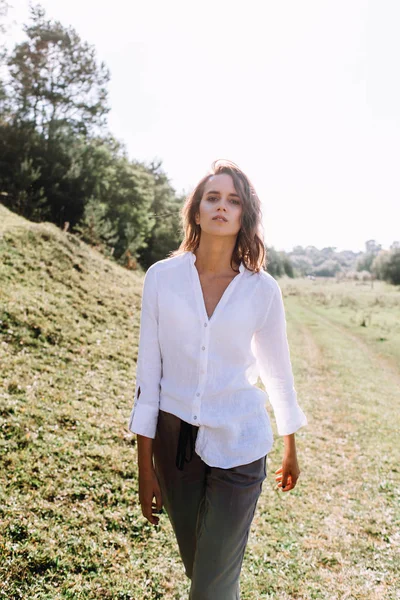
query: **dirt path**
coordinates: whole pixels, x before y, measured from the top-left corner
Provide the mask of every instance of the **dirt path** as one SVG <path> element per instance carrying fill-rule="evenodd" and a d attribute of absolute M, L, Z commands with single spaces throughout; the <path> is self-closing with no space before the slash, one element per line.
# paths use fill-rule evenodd
<path fill-rule="evenodd" d="M 352 332 L 344 325 L 337 322 L 322 314 L 317 310 L 302 302 L 302 310 L 308 313 L 310 317 L 315 319 L 324 324 L 329 329 L 337 331 L 342 336 L 348 339 L 348 341 L 357 346 L 361 352 L 368 356 L 369 360 L 375 365 L 375 368 L 381 369 L 382 374 L 396 382 L 400 390 L 400 365 L 396 365 L 394 361 L 388 357 L 384 357 L 380 354 L 359 336 Z"/>
<path fill-rule="evenodd" d="M 400 598 L 398 590 L 399 566 L 394 559 L 399 548 L 399 505 L 400 493 L 399 470 L 399 374 L 389 362 L 380 357 L 363 341 L 341 326 L 291 298 L 286 306 L 292 361 L 299 400 L 309 419 L 309 425 L 296 435 L 302 473 L 298 488 L 290 495 L 278 494 L 273 487 L 273 473 L 282 457 L 282 439 L 277 437 L 274 449 L 269 458 L 270 476 L 262 496 L 250 548 L 252 565 L 263 557 L 267 565 L 269 589 L 259 584 L 259 578 L 254 578 L 250 584 L 258 586 L 258 595 L 244 594 L 243 599 L 264 598 L 310 598 L 376 600 Z"/>

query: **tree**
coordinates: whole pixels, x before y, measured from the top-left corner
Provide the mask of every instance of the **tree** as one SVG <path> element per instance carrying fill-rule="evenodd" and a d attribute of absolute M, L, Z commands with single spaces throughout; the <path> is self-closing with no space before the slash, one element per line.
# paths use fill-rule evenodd
<path fill-rule="evenodd" d="M 366 251 L 360 255 L 357 259 L 356 264 L 356 271 L 367 271 L 371 272 L 372 265 L 376 256 L 379 254 L 382 249 L 381 244 L 379 244 L 374 240 L 367 240 L 365 244 Z"/>
<path fill-rule="evenodd" d="M 374 240 L 369 240 L 365 242 L 366 252 L 368 254 L 378 255 L 382 248 L 381 244 L 379 244 Z"/>
<path fill-rule="evenodd" d="M 395 285 L 400 285 L 400 249 L 396 249 L 391 251 L 387 267 L 387 280 L 391 283 Z"/>
<path fill-rule="evenodd" d="M 30 127 L 23 124 L 17 126 L 2 122 L 0 126 L 0 190 L 2 194 L 2 202 L 11 209 L 29 219 L 38 220 L 45 218 L 48 214 L 45 208 L 46 198 L 43 187 L 40 183 L 41 173 L 40 167 L 35 159 L 35 152 L 41 143 L 38 134 Z"/>
<path fill-rule="evenodd" d="M 86 202 L 91 198 L 99 196 L 95 188 L 99 187 L 99 174 L 93 166 L 97 164 L 101 153 L 96 135 L 103 127 L 108 110 L 106 84 L 110 77 L 103 63 L 97 64 L 94 48 L 82 40 L 72 28 L 65 28 L 60 23 L 47 20 L 43 8 L 34 5 L 31 9 L 31 23 L 23 28 L 28 39 L 17 45 L 8 60 L 7 100 L 2 103 L 0 126 L 0 185 L 6 205 L 28 218 L 35 220 L 47 219 L 62 227 L 66 220 L 73 226 L 83 217 Z"/>
<path fill-rule="evenodd" d="M 154 178 L 145 165 L 137 161 L 130 161 L 124 156 L 115 160 L 113 164 L 113 174 L 109 186 L 106 217 L 115 226 L 118 233 L 118 240 L 115 246 L 115 254 L 116 258 L 122 258 L 128 250 L 132 255 L 137 256 L 143 248 L 147 248 L 147 243 L 155 222 L 151 209 L 154 198 Z"/>
<path fill-rule="evenodd" d="M 154 224 L 150 235 L 147 241 L 147 246 L 140 251 L 140 261 L 143 267 L 147 268 L 156 261 L 166 258 L 170 252 L 178 247 L 182 238 L 181 221 L 180 219 L 181 209 L 184 202 L 184 197 L 177 197 L 174 189 L 173 189 L 167 176 L 163 170 L 161 161 L 153 161 L 148 167 L 154 178 L 154 195 L 151 207 L 151 212 L 154 218 Z"/>
<path fill-rule="evenodd" d="M 72 27 L 66 28 L 56 21 L 47 20 L 43 8 L 38 5 L 31 7 L 31 24 L 23 27 L 28 39 L 16 46 L 8 61 L 9 71 L 9 80 L 8 84 L 15 122 L 31 122 L 36 131 L 42 133 L 48 141 L 54 139 L 65 127 L 69 130 L 87 135 L 105 124 L 105 117 L 108 111 L 106 86 L 109 80 L 109 73 L 103 62 L 97 65 L 95 48 L 83 41 Z"/>
<path fill-rule="evenodd" d="M 364 253 L 357 259 L 356 264 L 356 270 L 359 271 L 371 271 L 371 267 L 374 260 L 376 256 L 376 254 L 370 253 Z"/>
<path fill-rule="evenodd" d="M 267 248 L 267 271 L 274 277 L 281 277 L 284 273 L 284 269 L 281 257 L 278 251 L 277 252 L 273 246 Z"/>
<path fill-rule="evenodd" d="M 337 261 L 333 259 L 328 259 L 318 266 L 314 268 L 313 274 L 317 276 L 324 277 L 334 277 L 341 268 Z"/>
<path fill-rule="evenodd" d="M 294 271 L 293 266 L 289 257 L 285 252 L 281 252 L 280 254 L 281 256 L 283 269 L 285 274 L 290 278 L 294 278 Z"/>
<path fill-rule="evenodd" d="M 117 243 L 118 239 L 117 229 L 106 216 L 107 210 L 107 205 L 103 202 L 91 198 L 86 204 L 83 217 L 79 223 L 75 228 L 75 232 L 86 242 L 105 253 L 109 252 L 113 254 L 114 245 Z"/>
<path fill-rule="evenodd" d="M 3 35 L 5 34 L 7 29 L 6 25 L 1 20 L 6 17 L 8 13 L 9 4 L 5 0 L 0 0 L 0 41 Z M 2 68 L 6 60 L 7 54 L 5 44 L 1 41 L 0 42 L 0 68 Z M 0 78 L 0 106 L 3 110 L 6 99 L 6 94 L 3 80 Z"/>
<path fill-rule="evenodd" d="M 395 285 L 400 285 L 400 250 L 396 248 L 389 251 L 385 250 L 381 250 L 374 260 L 371 270 L 377 278 L 387 281 Z"/>
<path fill-rule="evenodd" d="M 177 197 L 159 163 L 153 163 L 149 166 L 128 158 L 124 146 L 105 132 L 105 121 L 108 111 L 106 86 L 110 75 L 103 63 L 98 64 L 94 48 L 82 40 L 74 29 L 62 26 L 59 22 L 46 19 L 44 10 L 37 4 L 31 8 L 30 24 L 23 28 L 27 38 L 16 46 L 7 61 L 8 73 L 3 102 L 0 95 L 0 189 L 2 201 L 10 208 L 32 220 L 49 220 L 61 227 L 67 222 L 71 231 L 122 260 L 128 254 L 145 266 L 164 257 L 180 244 L 180 210 L 183 199 Z"/>

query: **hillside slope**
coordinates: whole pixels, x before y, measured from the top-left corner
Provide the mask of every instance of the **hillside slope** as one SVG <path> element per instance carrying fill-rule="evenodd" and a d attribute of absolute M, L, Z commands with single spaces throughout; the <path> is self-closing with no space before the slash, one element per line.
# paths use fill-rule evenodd
<path fill-rule="evenodd" d="M 143 276 L 121 268 L 71 235 L 62 232 L 52 224 L 33 224 L 0 206 L 0 528 L 0 598 L 54 598 L 63 597 L 130 598 L 133 570 L 128 580 L 122 573 L 132 568 L 137 557 L 142 555 L 138 535 L 142 528 L 149 533 L 137 505 L 136 450 L 127 427 L 133 396 L 134 373 L 139 325 L 139 310 Z M 152 590 L 142 598 L 154 598 Z"/>

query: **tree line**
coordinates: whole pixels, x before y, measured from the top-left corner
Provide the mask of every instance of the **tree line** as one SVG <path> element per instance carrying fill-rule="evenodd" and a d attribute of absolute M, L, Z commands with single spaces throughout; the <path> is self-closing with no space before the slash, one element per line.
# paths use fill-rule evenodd
<path fill-rule="evenodd" d="M 47 18 L 41 5 L 31 5 L 29 23 L 22 27 L 26 38 L 9 51 L 0 46 L 0 57 L 4 73 L 0 80 L 0 201 L 12 210 L 33 221 L 50 221 L 78 235 L 87 242 L 126 265 L 147 267 L 166 256 L 179 245 L 181 238 L 180 210 L 185 196 L 176 193 L 162 167 L 161 161 L 146 163 L 130 159 L 123 143 L 115 138 L 107 129 L 109 72 L 105 64 L 98 61 L 95 48 L 83 40 L 73 28 Z M 288 253 L 267 247 L 268 271 L 275 276 L 286 275 L 290 277 L 309 275 L 331 277 L 350 270 L 368 271 L 375 277 L 400 285 L 400 244 L 395 241 L 389 252 L 382 250 L 374 240 L 369 240 L 364 253 L 336 252 L 335 248 L 296 247 Z M 0 0 L 0 17 L 6 15 L 7 5 L 5 0 Z M 4 26 L 0 25 L 0 33 L 4 32 Z"/>
<path fill-rule="evenodd" d="M 365 251 L 355 252 L 349 250 L 337 251 L 335 247 L 327 247 L 319 249 L 314 246 L 296 246 L 287 255 L 296 276 L 332 277 L 341 278 L 345 277 L 355 279 L 381 279 L 396 285 L 400 285 L 400 242 L 394 241 L 391 245 L 389 250 L 384 250 L 376 240 L 366 240 L 365 245 Z"/>
<path fill-rule="evenodd" d="M 2 61 L 6 73 L 0 82 L 0 184 L 1 202 L 19 214 L 33 221 L 50 221 L 79 235 L 86 241 L 123 262 L 127 256 L 136 258 L 144 268 L 163 257 L 180 243 L 179 210 L 184 199 L 172 187 L 160 161 L 148 164 L 129 159 L 123 143 L 115 139 L 107 129 L 109 70 L 98 61 L 94 47 L 83 41 L 74 29 L 48 19 L 41 5 L 31 6 L 30 21 L 24 28 L 25 39 L 8 52 L 2 49 Z M 0 0 L 4 14 L 5 2 Z"/>

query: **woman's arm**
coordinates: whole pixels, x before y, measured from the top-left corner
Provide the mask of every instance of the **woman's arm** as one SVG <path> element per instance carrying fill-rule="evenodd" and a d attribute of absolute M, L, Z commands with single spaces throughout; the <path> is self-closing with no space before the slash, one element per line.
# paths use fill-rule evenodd
<path fill-rule="evenodd" d="M 139 472 L 143 472 L 143 473 L 151 471 L 153 468 L 153 439 L 141 435 L 137 435 L 138 457 L 138 464 Z"/>
<path fill-rule="evenodd" d="M 141 435 L 137 435 L 138 449 L 139 486 L 139 499 L 141 506 L 143 516 L 151 523 L 156 526 L 159 522 L 159 518 L 153 514 L 161 511 L 162 505 L 162 497 L 159 483 L 153 465 L 153 439 Z M 155 499 L 155 504 L 153 501 L 153 496 Z"/>
<path fill-rule="evenodd" d="M 287 492 L 295 486 L 300 473 L 297 458 L 294 433 L 301 427 L 307 424 L 307 420 L 297 401 L 297 395 L 295 390 L 286 329 L 286 322 L 282 294 L 278 284 L 275 280 L 269 282 L 271 286 L 269 290 L 271 297 L 262 326 L 254 334 L 254 348 L 260 371 L 260 376 L 273 407 L 279 435 L 284 436 L 284 443 L 285 447 L 282 465 L 276 472 L 280 485 Z"/>
<path fill-rule="evenodd" d="M 159 409 L 160 395 L 160 384 L 162 373 L 162 363 L 158 332 L 158 296 L 156 271 L 154 264 L 146 271 L 143 287 L 141 311 L 139 344 L 136 371 L 136 389 L 134 403 L 128 428 L 134 433 L 154 439 L 156 430 Z"/>
<path fill-rule="evenodd" d="M 160 486 L 153 465 L 153 440 L 155 436 L 159 411 L 160 391 L 160 384 L 162 373 L 162 363 L 158 332 L 158 297 L 156 271 L 153 265 L 146 272 L 143 286 L 138 355 L 136 371 L 136 389 L 134 403 L 129 423 L 129 430 L 137 434 L 138 461 L 139 477 L 139 498 L 143 514 L 151 524 L 157 525 L 160 519 L 152 514 L 162 509 L 162 500 Z M 153 501 L 154 496 L 156 500 L 155 505 Z"/>

